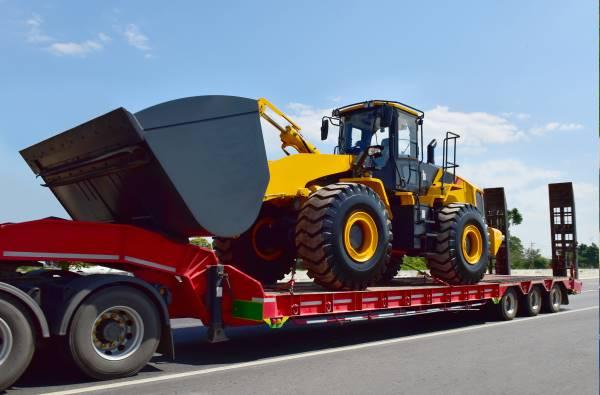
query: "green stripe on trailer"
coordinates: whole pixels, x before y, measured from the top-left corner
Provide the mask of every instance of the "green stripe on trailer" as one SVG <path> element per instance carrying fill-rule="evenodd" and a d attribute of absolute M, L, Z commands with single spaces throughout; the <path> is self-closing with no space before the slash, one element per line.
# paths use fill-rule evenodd
<path fill-rule="evenodd" d="M 233 317 L 240 318 L 255 321 L 263 321 L 263 306 L 262 302 L 258 302 L 242 300 L 234 300 L 233 305 Z"/>

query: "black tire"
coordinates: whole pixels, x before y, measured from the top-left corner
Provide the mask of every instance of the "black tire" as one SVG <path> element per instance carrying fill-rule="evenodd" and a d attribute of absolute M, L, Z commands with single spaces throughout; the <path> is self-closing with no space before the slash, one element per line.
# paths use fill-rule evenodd
<path fill-rule="evenodd" d="M 380 281 L 381 284 L 389 284 L 395 277 L 399 272 L 401 268 L 403 261 L 404 256 L 391 255 L 390 259 Z"/>
<path fill-rule="evenodd" d="M 4 294 L 0 294 L 0 392 L 10 387 L 23 373 L 29 365 L 34 353 L 36 341 L 31 319 L 29 314 L 25 308 L 16 298 Z"/>
<path fill-rule="evenodd" d="M 554 313 L 559 312 L 561 308 L 562 298 L 562 292 L 558 284 L 554 284 L 550 290 L 550 291 L 544 293 L 542 307 L 542 311 L 546 313 Z"/>
<path fill-rule="evenodd" d="M 487 229 L 481 214 L 474 206 L 466 204 L 450 204 L 439 211 L 438 218 L 439 232 L 437 237 L 435 251 L 428 258 L 428 266 L 432 275 L 450 284 L 474 284 L 480 281 L 485 274 L 489 261 L 489 243 Z M 476 252 L 466 251 L 463 247 L 463 239 L 467 235 L 467 249 L 475 248 L 471 246 L 479 245 L 480 250 Z M 477 233 L 479 238 L 478 242 L 470 241 Z"/>
<path fill-rule="evenodd" d="M 237 238 L 225 238 L 215 237 L 214 242 L 215 252 L 221 263 L 234 266 L 264 284 L 271 284 L 283 279 L 286 274 L 290 273 L 292 268 L 295 264 L 296 253 L 293 238 L 294 220 L 284 212 L 280 212 L 266 207 L 261 213 L 252 228 Z"/>
<path fill-rule="evenodd" d="M 538 315 L 541 309 L 543 300 L 542 291 L 539 286 L 533 286 L 528 294 L 522 296 L 519 304 L 520 306 L 520 311 L 521 315 L 531 317 Z"/>
<path fill-rule="evenodd" d="M 161 336 L 161 326 L 160 315 L 154 302 L 140 290 L 126 286 L 114 286 L 96 292 L 83 301 L 75 313 L 70 325 L 68 337 L 71 355 L 75 363 L 83 373 L 92 378 L 102 380 L 131 376 L 135 374 L 149 362 L 157 349 Z M 125 323 L 127 330 L 132 329 L 123 338 L 128 340 L 123 349 L 113 348 L 114 354 L 109 348 L 101 349 L 109 341 L 102 337 L 112 332 L 113 339 L 119 323 Z M 128 337 L 130 333 L 139 335 L 134 335 Z M 125 352 L 119 356 L 120 351 Z M 123 359 L 110 359 L 119 357 Z M 131 347 L 128 351 L 126 347 Z"/>
<path fill-rule="evenodd" d="M 296 247 L 309 276 L 317 283 L 329 289 L 363 289 L 380 281 L 387 268 L 392 248 L 392 229 L 386 208 L 376 193 L 365 185 L 353 183 L 335 183 L 322 188 L 313 193 L 303 205 L 299 214 L 296 229 Z"/>
<path fill-rule="evenodd" d="M 518 295 L 514 288 L 508 288 L 505 292 L 500 301 L 496 306 L 496 317 L 504 321 L 509 321 L 515 318 L 517 314 L 519 306 L 519 300 Z"/>

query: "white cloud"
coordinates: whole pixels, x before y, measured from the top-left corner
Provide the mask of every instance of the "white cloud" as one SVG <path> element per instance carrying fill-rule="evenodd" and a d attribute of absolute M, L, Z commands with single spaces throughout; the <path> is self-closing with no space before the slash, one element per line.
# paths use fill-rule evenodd
<path fill-rule="evenodd" d="M 41 16 L 35 14 L 25 22 L 28 27 L 27 36 L 27 41 L 33 44 L 45 44 L 45 49 L 56 55 L 86 56 L 89 53 L 99 51 L 103 49 L 105 44 L 111 41 L 110 37 L 104 33 L 99 33 L 96 39 L 85 40 L 80 42 L 70 41 L 59 41 L 44 33 L 42 28 L 43 20 Z"/>
<path fill-rule="evenodd" d="M 132 46 L 142 51 L 151 51 L 151 46 L 150 46 L 148 37 L 144 34 L 143 34 L 138 26 L 134 24 L 128 24 L 124 30 L 123 34 L 128 43 Z"/>
<path fill-rule="evenodd" d="M 45 34 L 42 29 L 43 20 L 38 14 L 33 14 L 30 18 L 25 21 L 26 25 L 28 26 L 28 30 L 26 36 L 28 42 L 36 44 L 40 43 L 44 43 L 48 42 L 53 41 L 53 38 Z"/>
<path fill-rule="evenodd" d="M 484 149 L 484 145 L 493 143 L 500 144 L 513 142 L 522 139 L 526 134 L 516 125 L 504 117 L 484 112 L 461 112 L 451 111 L 448 107 L 439 105 L 434 108 L 425 112 L 424 129 L 427 135 L 438 139 L 438 141 L 442 141 L 447 131 L 451 131 L 459 134 L 461 138 L 460 142 L 467 152 L 478 152 Z"/>
<path fill-rule="evenodd" d="M 550 122 L 540 127 L 535 127 L 530 129 L 531 134 L 539 136 L 555 131 L 572 131 L 582 129 L 583 125 L 576 123 L 568 123 Z"/>
<path fill-rule="evenodd" d="M 84 56 L 90 53 L 102 50 L 105 42 L 110 41 L 109 37 L 102 33 L 100 33 L 97 40 L 88 40 L 80 42 L 57 42 L 50 44 L 47 48 L 50 52 L 56 55 Z"/>
<path fill-rule="evenodd" d="M 532 116 L 531 115 L 526 113 L 510 112 L 505 112 L 500 114 L 505 118 L 515 118 L 519 120 L 523 120 L 528 119 Z"/>

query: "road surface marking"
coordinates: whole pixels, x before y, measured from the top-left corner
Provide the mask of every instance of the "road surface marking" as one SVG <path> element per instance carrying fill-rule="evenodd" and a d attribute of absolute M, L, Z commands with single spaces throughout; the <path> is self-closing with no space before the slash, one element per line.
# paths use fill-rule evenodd
<path fill-rule="evenodd" d="M 584 308 L 564 311 L 559 313 L 542 315 L 534 317 L 521 318 L 516 320 L 482 324 L 473 326 L 399 338 L 391 339 L 329 349 L 295 354 L 279 357 L 269 358 L 256 361 L 239 363 L 217 367 L 164 375 L 160 376 L 84 387 L 68 390 L 46 393 L 46 395 L 68 395 L 96 391 L 107 390 L 170 380 L 178 379 L 256 366 L 267 365 L 287 361 L 311 357 L 361 349 L 422 339 L 472 331 L 474 330 L 524 322 L 531 320 L 537 320 L 557 317 L 568 314 L 593 310 L 598 310 L 598 305 Z"/>

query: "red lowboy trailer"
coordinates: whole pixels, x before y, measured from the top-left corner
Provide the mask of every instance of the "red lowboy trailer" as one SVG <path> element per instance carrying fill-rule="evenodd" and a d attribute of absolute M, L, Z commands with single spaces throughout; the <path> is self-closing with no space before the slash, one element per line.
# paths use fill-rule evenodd
<path fill-rule="evenodd" d="M 209 325 L 209 341 L 226 341 L 223 327 L 266 324 L 276 329 L 291 320 L 299 324 L 314 324 L 388 318 L 453 310 L 478 309 L 488 305 L 497 312 L 499 319 L 511 320 L 519 311 L 526 315 L 535 315 L 542 310 L 552 313 L 568 302 L 568 295 L 581 292 L 582 283 L 573 277 L 525 277 L 489 275 L 476 285 L 448 285 L 425 278 L 396 279 L 392 284 L 360 291 L 327 291 L 311 283 L 298 283 L 291 289 L 269 288 L 232 266 L 220 265 L 212 251 L 135 226 L 52 219 L 0 225 L 0 269 L 37 264 L 41 261 L 89 262 L 126 271 L 133 275 L 98 274 L 82 275 L 66 271 L 42 270 L 21 274 L 6 270 L 0 275 L 0 389 L 10 386 L 27 367 L 38 342 L 48 339 L 64 341 L 75 362 L 83 372 L 93 378 L 106 379 L 134 374 L 148 362 L 156 350 L 174 356 L 170 324 L 170 318 L 187 317 L 198 318 Z"/>

